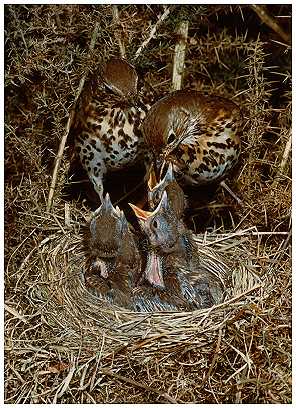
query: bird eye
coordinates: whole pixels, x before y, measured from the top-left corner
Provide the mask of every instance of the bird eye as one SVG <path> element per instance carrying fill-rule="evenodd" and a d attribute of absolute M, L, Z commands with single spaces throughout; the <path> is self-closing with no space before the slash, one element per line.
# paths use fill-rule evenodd
<path fill-rule="evenodd" d="M 157 220 L 153 220 L 152 225 L 155 229 L 158 228 L 158 224 Z"/>
<path fill-rule="evenodd" d="M 169 134 L 167 141 L 168 144 L 172 143 L 175 139 L 175 135 L 173 132 Z"/>

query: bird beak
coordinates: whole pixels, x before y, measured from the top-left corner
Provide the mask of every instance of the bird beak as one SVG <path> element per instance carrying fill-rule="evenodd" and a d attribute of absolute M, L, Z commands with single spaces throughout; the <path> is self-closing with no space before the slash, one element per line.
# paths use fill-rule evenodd
<path fill-rule="evenodd" d="M 168 168 L 167 166 L 171 163 L 169 162 L 168 162 L 164 156 L 161 156 L 160 158 L 156 160 L 156 173 L 158 177 L 159 180 L 163 179 L 165 176 L 164 172 L 169 169 Z"/>
<path fill-rule="evenodd" d="M 97 215 L 103 211 L 107 212 L 112 213 L 117 216 L 119 215 L 118 211 L 119 209 L 119 207 L 117 211 L 113 206 L 108 192 L 107 194 L 106 192 L 105 199 L 104 197 L 101 206 L 93 213 L 93 217 L 97 216 Z"/>
<path fill-rule="evenodd" d="M 173 172 L 173 165 L 170 161 L 168 167 L 166 174 L 164 178 L 164 180 L 168 183 L 175 181 L 174 175 Z"/>
<path fill-rule="evenodd" d="M 147 218 L 151 217 L 158 213 L 158 211 L 162 208 L 166 210 L 170 210 L 167 193 L 165 190 L 162 195 L 161 201 L 159 203 L 157 207 L 153 212 L 147 211 L 144 210 L 130 203 L 129 204 L 133 210 L 135 214 L 139 219 L 144 221 L 148 219 Z"/>
<path fill-rule="evenodd" d="M 138 218 L 145 221 L 148 218 L 154 213 L 147 211 L 146 211 L 130 203 L 129 204 L 133 210 L 137 218 Z"/>
<path fill-rule="evenodd" d="M 156 173 L 159 177 L 159 179 L 164 165 L 164 161 L 163 161 L 162 157 L 159 157 L 155 159 L 155 163 Z"/>
<path fill-rule="evenodd" d="M 147 263 L 147 267 L 145 272 L 146 278 L 151 285 L 158 287 L 165 289 L 165 286 L 163 278 L 163 271 L 161 263 L 161 260 L 156 254 L 152 253 L 150 255 Z"/>
<path fill-rule="evenodd" d="M 148 187 L 151 192 L 157 184 L 158 184 L 155 172 L 154 164 L 152 164 L 150 168 L 149 178 L 148 181 Z"/>

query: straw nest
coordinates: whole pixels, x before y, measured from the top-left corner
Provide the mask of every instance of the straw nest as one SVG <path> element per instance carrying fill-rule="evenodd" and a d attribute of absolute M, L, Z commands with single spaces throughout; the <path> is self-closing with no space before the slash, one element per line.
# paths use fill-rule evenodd
<path fill-rule="evenodd" d="M 125 6 L 117 9 L 111 6 L 6 6 L 6 48 L 8 56 L 6 70 L 6 141 L 5 322 L 6 357 L 5 376 L 5 397 L 7 403 L 46 403 L 161 402 L 178 403 L 291 402 L 291 228 L 291 180 L 290 137 L 291 115 L 289 23 L 283 17 L 281 26 L 273 16 L 290 14 L 289 5 L 263 9 L 260 17 L 267 26 L 260 26 L 256 7 L 200 6 Z M 193 206 L 187 220 L 195 230 L 202 264 L 228 281 L 227 293 L 223 303 L 207 309 L 190 312 L 137 313 L 107 304 L 86 291 L 83 280 L 82 228 L 90 214 L 89 202 L 65 194 L 65 187 L 70 183 L 71 141 L 64 148 L 71 109 L 83 84 L 86 67 L 92 70 L 107 50 L 111 55 L 126 52 L 128 58 L 145 71 L 160 95 L 169 91 L 175 45 L 181 38 L 175 31 L 180 21 L 189 21 L 184 78 L 184 86 L 233 97 L 242 106 L 245 118 L 242 156 L 231 186 L 244 203 L 241 207 L 220 190 L 203 204 Z M 272 59 L 274 54 L 279 62 L 275 68 Z M 106 189 L 113 190 L 111 178 Z M 238 32 L 230 30 L 234 23 Z"/>

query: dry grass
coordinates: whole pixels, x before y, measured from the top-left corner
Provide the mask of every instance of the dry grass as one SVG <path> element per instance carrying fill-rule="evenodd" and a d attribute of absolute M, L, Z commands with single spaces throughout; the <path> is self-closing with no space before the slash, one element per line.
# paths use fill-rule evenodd
<path fill-rule="evenodd" d="M 290 18 L 275 17 L 282 32 L 262 23 L 255 12 L 247 6 L 194 6 L 118 6 L 119 21 L 115 19 L 112 7 L 107 5 L 44 5 L 28 6 L 5 6 L 6 29 L 6 64 L 5 223 L 5 402 L 10 403 L 151 403 L 155 402 L 174 403 L 291 403 L 291 151 L 291 48 L 277 33 L 290 33 Z M 50 213 L 46 208 L 54 163 L 81 80 L 88 70 L 92 71 L 105 54 L 119 55 L 120 40 L 128 57 L 151 82 L 160 96 L 170 90 L 175 46 L 179 39 L 175 31 L 182 19 L 189 22 L 183 86 L 231 97 L 242 107 L 245 119 L 242 137 L 243 148 L 240 163 L 228 183 L 243 202 L 242 208 L 220 189 L 213 195 L 191 199 L 193 218 L 204 264 L 209 268 L 213 259 L 221 272 L 230 273 L 231 282 L 225 302 L 210 309 L 186 313 L 139 314 L 101 303 L 85 291 L 81 278 L 81 228 L 90 212 L 89 203 L 73 196 L 65 196 L 64 189 L 69 183 L 69 170 L 73 144 L 68 140 L 59 166 Z M 268 17 L 291 15 L 291 6 L 267 6 Z M 98 22 L 98 36 L 94 51 L 90 49 L 91 38 Z M 116 190 L 110 179 L 106 188 Z"/>

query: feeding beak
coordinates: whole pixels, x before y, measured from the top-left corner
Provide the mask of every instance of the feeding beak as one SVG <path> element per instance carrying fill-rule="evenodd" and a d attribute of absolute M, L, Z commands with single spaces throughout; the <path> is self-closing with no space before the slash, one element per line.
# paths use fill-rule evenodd
<path fill-rule="evenodd" d="M 173 164 L 170 162 L 169 162 L 167 171 L 164 177 L 165 182 L 170 183 L 174 181 L 175 181 L 173 170 Z"/>
<path fill-rule="evenodd" d="M 155 167 L 153 163 L 150 168 L 148 183 L 148 187 L 151 192 L 158 183 L 156 176 L 155 169 Z"/>
<path fill-rule="evenodd" d="M 171 162 L 166 159 L 162 154 L 161 157 L 158 159 L 156 159 L 156 166 L 155 164 L 156 170 L 156 174 L 158 177 L 159 181 L 163 179 L 165 177 L 166 173 L 168 170 L 168 166 L 170 166 Z"/>
<path fill-rule="evenodd" d="M 166 164 L 165 160 L 164 162 L 162 155 L 161 157 L 155 159 L 155 166 L 156 172 L 156 176 L 158 176 L 159 181 L 163 172 L 164 167 Z"/>
<path fill-rule="evenodd" d="M 152 215 L 153 215 L 153 213 L 148 211 L 146 211 L 130 203 L 129 204 L 133 210 L 137 218 L 138 218 L 144 221 Z"/>
<path fill-rule="evenodd" d="M 145 272 L 146 280 L 147 278 L 148 282 L 154 286 L 164 289 L 165 287 L 163 276 L 163 273 L 162 262 L 159 256 L 158 256 L 152 252 L 153 253 L 149 254 L 147 265 Z"/>
<path fill-rule="evenodd" d="M 135 214 L 139 219 L 144 221 L 148 218 L 153 216 L 162 208 L 167 210 L 169 207 L 167 192 L 165 190 L 162 195 L 162 197 L 156 209 L 152 212 L 144 210 L 138 207 L 133 204 L 129 203 Z"/>

